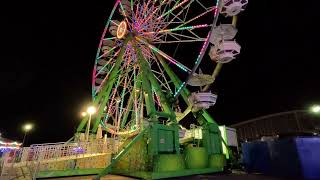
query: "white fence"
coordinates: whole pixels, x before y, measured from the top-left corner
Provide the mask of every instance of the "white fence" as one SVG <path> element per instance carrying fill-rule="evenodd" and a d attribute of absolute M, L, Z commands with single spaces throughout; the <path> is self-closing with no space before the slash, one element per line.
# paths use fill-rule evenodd
<path fill-rule="evenodd" d="M 2 158 L 0 167 L 1 169 L 1 179 L 10 179 L 15 178 L 24 179 L 35 179 L 39 173 L 44 172 L 82 169 L 105 168 L 110 162 L 111 154 L 117 151 L 118 144 L 114 139 L 100 140 L 102 139 L 89 142 L 76 142 L 44 144 L 34 144 L 29 147 L 25 147 L 18 150 L 5 153 Z"/>

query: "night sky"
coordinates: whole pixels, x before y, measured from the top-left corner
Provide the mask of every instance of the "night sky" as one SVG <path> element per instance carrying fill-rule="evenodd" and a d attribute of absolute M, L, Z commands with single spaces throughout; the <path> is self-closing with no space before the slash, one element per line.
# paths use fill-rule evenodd
<path fill-rule="evenodd" d="M 33 122 L 36 126 L 28 138 L 27 144 L 36 143 L 66 141 L 72 136 L 81 118 L 80 113 L 90 100 L 91 86 L 91 74 L 98 44 L 104 25 L 113 5 L 114 0 L 77 2 L 70 4 L 44 1 L 40 4 L 24 4 L 18 3 L 1 5 L 0 16 L 0 98 L 1 102 L 0 115 L 0 131 L 4 137 L 20 140 L 24 137 L 21 127 L 24 122 Z M 224 66 L 214 86 L 218 91 L 218 100 L 216 105 L 209 110 L 218 123 L 227 125 L 263 115 L 273 113 L 295 109 L 303 109 L 314 103 L 320 103 L 319 62 L 319 15 L 316 0 L 297 3 L 287 0 L 276 1 L 258 0 L 250 0 L 247 9 L 239 16 L 238 25 L 239 32 L 236 38 L 242 47 L 242 52 L 237 59 Z"/>

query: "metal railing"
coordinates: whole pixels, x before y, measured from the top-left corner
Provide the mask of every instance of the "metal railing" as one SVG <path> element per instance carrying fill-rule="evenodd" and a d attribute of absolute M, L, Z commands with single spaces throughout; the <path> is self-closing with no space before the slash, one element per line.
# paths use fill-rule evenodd
<path fill-rule="evenodd" d="M 117 142 L 113 139 L 101 139 L 88 142 L 65 142 L 41 144 L 34 144 L 29 147 L 25 147 L 18 150 L 5 153 L 2 159 L 0 167 L 1 169 L 1 179 L 11 178 L 16 177 L 28 179 L 34 179 L 41 173 L 53 171 L 61 171 L 85 169 L 104 168 L 110 164 L 111 154 L 117 151 Z"/>

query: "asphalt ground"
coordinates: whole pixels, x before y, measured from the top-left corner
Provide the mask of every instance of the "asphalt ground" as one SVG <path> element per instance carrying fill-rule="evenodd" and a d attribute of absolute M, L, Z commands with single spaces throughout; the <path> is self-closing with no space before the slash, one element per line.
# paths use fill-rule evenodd
<path fill-rule="evenodd" d="M 236 173 L 232 173 L 234 174 L 214 174 L 198 175 L 182 177 L 173 178 L 165 179 L 168 180 L 287 180 L 284 178 L 266 176 L 259 174 L 250 174 L 240 173 L 242 174 Z M 93 180 L 91 179 L 95 176 L 79 176 L 75 177 L 71 177 L 55 178 L 50 178 L 50 180 Z M 103 180 L 137 180 L 137 179 L 129 177 L 120 176 L 116 175 L 108 175 L 100 179 Z"/>

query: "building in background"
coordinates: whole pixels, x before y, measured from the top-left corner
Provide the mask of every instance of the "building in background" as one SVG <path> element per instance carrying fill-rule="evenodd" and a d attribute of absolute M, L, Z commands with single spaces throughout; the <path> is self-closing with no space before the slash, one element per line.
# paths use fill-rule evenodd
<path fill-rule="evenodd" d="M 295 111 L 290 111 L 272 114 L 256 118 L 246 121 L 231 125 L 230 127 L 235 128 L 237 131 L 238 139 L 240 142 L 257 140 L 262 140 L 274 137 L 285 136 L 290 136 L 313 135 L 319 135 L 320 131 L 320 117 L 305 110 L 293 110 Z"/>

